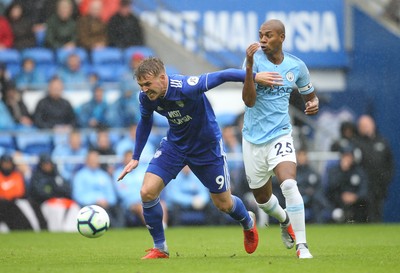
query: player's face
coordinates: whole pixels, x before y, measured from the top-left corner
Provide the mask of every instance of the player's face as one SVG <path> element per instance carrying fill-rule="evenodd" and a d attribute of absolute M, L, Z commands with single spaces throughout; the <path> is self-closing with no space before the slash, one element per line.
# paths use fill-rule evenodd
<path fill-rule="evenodd" d="M 152 75 L 148 75 L 142 78 L 137 80 L 137 82 L 141 88 L 142 92 L 143 92 L 147 95 L 149 99 L 153 101 L 165 95 L 166 89 L 164 82 L 165 82 L 165 74 L 161 74 L 157 76 Z"/>
<path fill-rule="evenodd" d="M 273 26 L 268 24 L 263 24 L 265 25 L 262 25 L 259 31 L 259 39 L 261 48 L 265 54 L 270 55 L 272 55 L 278 52 L 282 49 L 282 45 L 284 38 L 284 34 L 279 34 L 277 30 Z"/>

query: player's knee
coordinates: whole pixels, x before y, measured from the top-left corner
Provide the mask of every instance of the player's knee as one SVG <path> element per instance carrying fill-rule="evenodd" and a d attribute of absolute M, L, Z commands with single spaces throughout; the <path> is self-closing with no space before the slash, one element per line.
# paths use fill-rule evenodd
<path fill-rule="evenodd" d="M 148 202 L 154 200 L 158 197 L 158 194 L 153 191 L 152 191 L 147 188 L 142 187 L 140 193 L 141 198 L 143 202 Z"/>
<path fill-rule="evenodd" d="M 291 179 L 286 179 L 286 180 L 282 182 L 280 186 L 282 191 L 283 195 L 286 196 L 292 192 L 294 191 L 298 191 L 297 182 L 295 180 Z"/>

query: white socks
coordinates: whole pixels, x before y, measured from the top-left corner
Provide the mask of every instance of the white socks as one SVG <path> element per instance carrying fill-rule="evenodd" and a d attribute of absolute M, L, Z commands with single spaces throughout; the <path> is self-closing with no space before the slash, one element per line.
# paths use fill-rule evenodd
<path fill-rule="evenodd" d="M 303 199 L 298 189 L 296 180 L 291 179 L 287 179 L 280 185 L 281 189 L 286 201 L 286 210 L 289 216 L 292 226 L 294 232 L 296 237 L 296 244 L 302 243 L 306 243 L 305 222 L 304 204 Z"/>
<path fill-rule="evenodd" d="M 286 214 L 282 207 L 280 205 L 276 196 L 272 194 L 270 199 L 265 203 L 263 204 L 259 204 L 257 203 L 259 207 L 260 208 L 266 213 L 271 216 L 275 218 L 281 223 L 285 221 L 286 219 Z"/>

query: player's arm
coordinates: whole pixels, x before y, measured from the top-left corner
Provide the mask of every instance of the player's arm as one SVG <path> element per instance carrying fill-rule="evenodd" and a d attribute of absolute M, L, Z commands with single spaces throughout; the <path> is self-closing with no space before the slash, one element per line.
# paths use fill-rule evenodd
<path fill-rule="evenodd" d="M 306 107 L 305 111 L 304 111 L 306 115 L 314 115 L 318 113 L 319 109 L 319 100 L 314 91 L 310 93 L 302 96 L 305 102 L 305 107 Z"/>
<path fill-rule="evenodd" d="M 259 44 L 258 43 L 254 43 L 247 48 L 246 52 L 245 73 L 246 73 L 245 78 L 244 84 L 242 90 L 242 99 L 247 107 L 253 107 L 256 101 L 257 93 L 256 94 L 255 82 L 253 76 L 253 72 L 254 54 L 257 50 L 259 46 Z"/>
<path fill-rule="evenodd" d="M 141 117 L 138 123 L 136 131 L 136 136 L 134 152 L 131 161 L 126 165 L 121 173 L 118 178 L 118 181 L 122 180 L 126 174 L 130 172 L 138 166 L 140 156 L 146 144 L 152 128 L 153 122 L 153 109 L 147 109 L 144 105 L 143 100 L 142 102 L 143 97 L 139 97 L 141 102 L 140 107 L 141 113 Z"/>

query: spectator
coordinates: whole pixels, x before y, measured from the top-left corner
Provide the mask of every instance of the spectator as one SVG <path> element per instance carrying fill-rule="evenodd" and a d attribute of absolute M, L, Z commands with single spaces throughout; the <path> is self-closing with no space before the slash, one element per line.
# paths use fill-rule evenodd
<path fill-rule="evenodd" d="M 358 136 L 355 141 L 356 144 L 361 150 L 362 155 L 361 164 L 368 176 L 368 200 L 370 203 L 368 215 L 368 222 L 381 222 L 383 217 L 383 204 L 387 194 L 388 187 L 394 175 L 394 161 L 390 146 L 386 139 L 377 132 L 374 119 L 368 115 L 362 115 L 358 120 Z"/>
<path fill-rule="evenodd" d="M 35 61 L 31 58 L 25 58 L 22 63 L 22 70 L 20 73 L 16 75 L 15 81 L 18 88 L 23 90 L 28 89 L 41 89 L 46 83 L 46 79 L 45 74 L 37 69 Z"/>
<path fill-rule="evenodd" d="M 113 15 L 108 23 L 108 29 L 109 45 L 114 47 L 125 48 L 131 46 L 137 46 L 145 44 L 144 40 L 144 36 L 142 27 L 138 18 L 133 14 L 131 4 L 132 6 L 132 0 L 122 0 L 118 12 L 114 15 Z M 129 35 L 125 34 L 129 33 Z"/>
<path fill-rule="evenodd" d="M 110 138 L 110 134 L 108 129 L 104 127 L 100 127 L 97 132 L 96 139 L 96 143 L 92 144 L 91 149 L 95 150 L 102 156 L 113 156 L 115 155 L 115 151 L 113 148 L 112 143 Z M 114 172 L 114 168 L 113 164 L 103 163 L 102 162 L 101 167 L 101 168 L 111 174 Z"/>
<path fill-rule="evenodd" d="M 302 196 L 304 201 L 305 211 L 305 217 L 307 222 L 322 223 L 327 222 L 330 217 L 326 215 L 329 213 L 330 205 L 325 196 L 323 190 L 320 176 L 309 164 L 307 151 L 303 148 L 299 148 L 301 149 L 296 150 L 297 168 L 297 181 L 299 190 Z"/>
<path fill-rule="evenodd" d="M 25 198 L 25 183 L 23 174 L 17 170 L 14 161 L 12 157 L 8 155 L 2 155 L 0 158 L 0 222 L 4 222 L 10 230 L 31 229 L 40 230 L 44 225 L 44 220 L 40 213 L 40 210 L 33 208 Z M 39 212 L 38 216 L 34 211 Z"/>
<path fill-rule="evenodd" d="M 8 85 L 12 84 L 9 73 L 8 73 L 6 65 L 4 63 L 0 63 L 0 90 L 1 98 L 4 102 L 5 98 L 5 93 L 8 87 Z"/>
<path fill-rule="evenodd" d="M 6 17 L 0 15 L 0 30 L 1 28 L 0 35 L 0 49 L 11 48 L 13 47 L 14 40 L 14 36 L 12 30 L 12 29 Z"/>
<path fill-rule="evenodd" d="M 36 44 L 36 40 L 35 35 L 33 29 L 33 22 L 29 17 L 25 15 L 25 11 L 20 3 L 14 1 L 8 8 L 6 12 L 6 16 L 10 24 L 14 37 L 14 42 L 13 47 L 20 50 L 27 48 L 34 47 Z"/>
<path fill-rule="evenodd" d="M 368 185 L 367 176 L 363 168 L 354 162 L 354 147 L 350 145 L 349 146 L 341 148 L 341 157 L 338 165 L 329 169 L 328 176 L 328 188 L 327 195 L 334 208 L 332 215 L 333 220 L 337 222 L 351 221 L 360 222 L 365 222 L 368 220 L 367 215 L 367 201 Z"/>
<path fill-rule="evenodd" d="M 141 53 L 137 52 L 132 55 L 130 60 L 129 63 L 129 69 L 124 73 L 121 76 L 120 84 L 123 89 L 129 86 L 129 88 L 133 88 L 139 92 L 140 88 L 134 78 L 135 72 L 135 71 L 139 65 L 144 59 L 146 57 Z"/>
<path fill-rule="evenodd" d="M 6 105 L 3 101 L 0 101 L 0 129 L 5 130 L 10 130 L 15 129 L 16 125 L 11 114 Z"/>
<path fill-rule="evenodd" d="M 62 81 L 64 82 L 66 89 L 71 90 L 82 89 L 87 87 L 88 78 L 86 74 L 82 69 L 81 64 L 81 60 L 79 55 L 75 53 L 71 53 L 67 58 L 65 63 L 59 70 L 58 74 Z"/>
<path fill-rule="evenodd" d="M 49 82 L 48 87 L 48 92 L 46 96 L 39 101 L 36 107 L 34 114 L 34 125 L 40 128 L 49 128 L 64 127 L 68 128 L 76 126 L 76 119 L 74 111 L 72 106 L 70 102 L 62 97 L 64 85 L 61 79 L 57 77 L 53 77 Z"/>
<path fill-rule="evenodd" d="M 166 192 L 166 196 L 167 206 L 170 212 L 170 221 L 171 225 L 198 224 L 214 224 L 222 222 L 217 215 L 221 216 L 218 211 L 211 206 L 212 202 L 208 191 L 194 174 L 188 166 L 185 166 L 175 179 L 169 183 L 169 187 Z"/>
<path fill-rule="evenodd" d="M 357 130 L 356 126 L 353 122 L 349 121 L 345 121 L 341 123 L 340 128 L 340 138 L 334 141 L 331 146 L 331 151 L 339 152 L 342 147 L 345 147 L 351 144 L 355 145 L 354 144 L 354 138 L 355 138 L 357 134 Z"/>
<path fill-rule="evenodd" d="M 232 125 L 227 125 L 222 130 L 222 136 L 224 145 L 224 149 L 227 154 L 228 152 L 228 168 L 230 172 L 230 176 L 233 190 L 235 193 L 235 187 L 240 183 L 242 183 L 241 178 L 241 174 L 243 170 L 244 166 L 242 158 L 242 147 L 239 141 L 236 136 L 236 127 Z"/>
<path fill-rule="evenodd" d="M 140 194 L 140 190 L 147 167 L 146 164 L 140 164 L 138 168 L 134 170 L 134 175 L 129 176 L 128 179 L 121 181 L 116 184 L 116 189 L 118 197 L 125 212 L 126 217 L 128 221 L 128 225 L 133 225 L 138 224 L 138 219 L 140 224 L 145 224 L 143 213 L 142 204 Z M 123 155 L 123 161 L 125 165 L 131 160 L 132 156 L 131 150 L 127 150 Z M 162 203 L 164 212 L 165 212 L 163 222 L 166 227 L 168 223 L 167 208 L 165 202 Z M 117 181 L 119 173 L 123 170 L 123 165 L 114 172 L 114 181 Z"/>
<path fill-rule="evenodd" d="M 93 0 L 90 4 L 88 14 L 83 16 L 78 19 L 78 25 L 77 29 L 78 35 L 78 41 L 79 45 L 89 50 L 101 47 L 105 47 L 108 43 L 107 38 L 107 24 L 101 20 L 102 0 Z"/>
<path fill-rule="evenodd" d="M 79 126 L 82 128 L 95 128 L 99 127 L 106 126 L 106 118 L 108 105 L 104 97 L 104 90 L 102 86 L 98 85 L 93 88 L 92 94 L 92 98 L 88 101 L 82 104 L 76 111 L 76 115 L 78 119 Z"/>
<path fill-rule="evenodd" d="M 73 199 L 82 206 L 91 205 L 99 205 L 107 211 L 110 217 L 110 222 L 116 227 L 121 225 L 121 221 L 120 217 L 117 217 L 118 213 L 117 202 L 117 196 L 113 184 L 113 182 L 110 175 L 100 167 L 100 158 L 99 153 L 95 150 L 90 150 L 87 155 L 85 166 L 77 172 L 73 179 L 72 192 Z"/>
<path fill-rule="evenodd" d="M 55 147 L 52 153 L 52 157 L 54 161 L 62 160 L 62 162 L 58 164 L 60 172 L 63 178 L 70 182 L 75 174 L 83 165 L 76 161 L 83 160 L 86 156 L 88 151 L 87 147 L 84 145 L 81 132 L 77 130 L 73 130 L 75 131 L 70 132 L 68 142 L 67 144 L 61 143 Z M 70 163 L 71 159 L 74 161 Z"/>
<path fill-rule="evenodd" d="M 55 13 L 49 17 L 46 23 L 47 27 L 46 31 L 45 44 L 48 47 L 54 49 L 64 47 L 68 48 L 76 46 L 77 37 L 76 34 L 77 28 L 76 21 L 73 17 L 73 5 L 71 0 L 59 0 L 57 4 L 57 9 Z"/>
<path fill-rule="evenodd" d="M 123 91 L 119 98 L 109 106 L 109 111 L 107 111 L 107 124 L 112 127 L 117 128 L 125 128 L 137 123 L 139 120 L 140 115 L 139 102 L 139 92 L 133 84 L 128 86 L 124 87 Z"/>
<path fill-rule="evenodd" d="M 101 13 L 101 18 L 103 22 L 108 22 L 111 16 L 115 14 L 118 10 L 120 4 L 120 0 L 102 0 L 103 6 L 102 4 Z M 80 14 L 84 16 L 85 15 L 89 13 L 91 3 L 97 0 L 80 0 L 79 6 Z"/>
<path fill-rule="evenodd" d="M 38 165 L 32 176 L 29 189 L 29 196 L 30 200 L 40 206 L 41 209 L 47 222 L 48 231 L 76 231 L 76 216 L 80 208 L 70 197 L 71 195 L 71 188 L 69 183 L 62 178 L 58 172 L 57 167 L 52 161 L 49 155 L 45 154 L 40 156 Z"/>
<path fill-rule="evenodd" d="M 127 150 L 132 150 L 135 146 L 136 138 L 136 134 L 137 124 L 133 124 L 129 127 L 129 131 L 127 135 L 120 140 L 115 144 L 115 150 L 117 155 L 122 157 Z M 156 149 L 150 142 L 148 143 L 147 143 L 142 153 L 142 161 L 140 162 L 147 163 L 146 159 L 150 160 L 153 156 Z"/>
<path fill-rule="evenodd" d="M 5 98 L 5 103 L 14 121 L 18 126 L 25 127 L 31 127 L 33 124 L 32 118 L 22 98 L 22 93 L 18 91 L 16 87 L 11 85 L 10 85 L 6 91 Z"/>
<path fill-rule="evenodd" d="M 46 201 L 52 198 L 70 198 L 71 194 L 71 190 L 70 186 L 67 182 L 59 173 L 56 166 L 51 159 L 49 155 L 43 154 L 39 156 L 39 162 L 36 169 L 34 170 L 29 186 L 29 196 L 31 200 L 39 204 L 41 204 Z"/>

